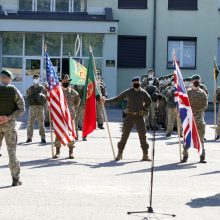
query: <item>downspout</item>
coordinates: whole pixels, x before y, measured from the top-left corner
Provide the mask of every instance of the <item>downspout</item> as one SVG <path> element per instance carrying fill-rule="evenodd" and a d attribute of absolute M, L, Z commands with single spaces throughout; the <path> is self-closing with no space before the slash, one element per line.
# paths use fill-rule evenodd
<path fill-rule="evenodd" d="M 157 0 L 154 0 L 154 7 L 153 22 L 153 68 L 156 74 L 155 66 L 157 65 L 155 65 L 156 61 L 156 18 L 157 4 Z"/>

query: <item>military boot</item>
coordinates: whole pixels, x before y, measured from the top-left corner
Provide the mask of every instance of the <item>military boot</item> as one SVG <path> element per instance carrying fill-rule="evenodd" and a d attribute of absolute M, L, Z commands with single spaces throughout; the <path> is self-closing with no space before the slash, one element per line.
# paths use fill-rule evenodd
<path fill-rule="evenodd" d="M 60 147 L 56 147 L 56 153 L 53 158 L 55 158 L 55 159 L 60 157 Z"/>
<path fill-rule="evenodd" d="M 207 163 L 207 160 L 206 162 L 205 157 L 206 156 L 202 155 L 200 157 L 200 163 Z"/>
<path fill-rule="evenodd" d="M 186 163 L 188 159 L 188 156 L 186 155 L 184 155 L 181 161 L 181 163 Z"/>
<path fill-rule="evenodd" d="M 141 161 L 151 161 L 151 158 L 150 160 L 147 153 L 143 153 L 143 156 Z"/>
<path fill-rule="evenodd" d="M 73 147 L 71 147 L 73 146 L 69 147 L 69 159 L 74 159 L 73 152 Z"/>
<path fill-rule="evenodd" d="M 123 152 L 122 150 L 118 150 L 118 153 L 116 158 L 114 159 L 117 161 L 122 160 L 122 156 Z"/>
<path fill-rule="evenodd" d="M 18 186 L 22 185 L 22 183 L 19 179 L 13 178 L 12 186 Z"/>

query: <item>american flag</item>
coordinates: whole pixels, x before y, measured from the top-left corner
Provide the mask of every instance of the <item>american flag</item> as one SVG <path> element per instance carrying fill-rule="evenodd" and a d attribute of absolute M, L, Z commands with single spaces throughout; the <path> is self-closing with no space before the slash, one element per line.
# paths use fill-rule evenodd
<path fill-rule="evenodd" d="M 184 144 L 186 148 L 195 147 L 198 151 L 200 155 L 201 152 L 201 143 L 196 124 L 193 115 L 187 92 L 183 82 L 183 78 L 181 72 L 177 63 L 175 59 L 174 64 L 174 72 L 175 98 L 175 103 L 176 101 L 178 111 L 179 111 L 183 129 L 183 132 Z"/>
<path fill-rule="evenodd" d="M 48 101 L 48 106 L 50 110 L 53 123 L 54 131 L 58 140 L 64 145 L 66 145 L 72 141 L 76 137 L 74 133 L 74 129 L 72 120 L 66 100 L 61 86 L 60 86 L 57 74 L 55 71 L 48 54 L 46 51 L 46 73 L 48 85 L 49 94 Z"/>

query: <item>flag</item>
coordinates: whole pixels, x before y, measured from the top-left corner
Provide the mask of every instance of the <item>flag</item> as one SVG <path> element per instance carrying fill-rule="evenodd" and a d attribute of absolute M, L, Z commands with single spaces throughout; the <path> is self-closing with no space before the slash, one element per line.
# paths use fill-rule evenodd
<path fill-rule="evenodd" d="M 63 91 L 61 86 L 60 86 L 57 74 L 55 71 L 48 54 L 46 51 L 46 74 L 48 85 L 48 91 L 49 95 L 48 100 L 49 105 L 48 106 L 50 110 L 53 123 L 54 131 L 58 140 L 63 144 L 66 145 L 72 141 L 75 137 L 72 119 L 69 110 Z"/>
<path fill-rule="evenodd" d="M 72 84 L 75 85 L 85 85 L 86 77 L 87 73 L 87 69 L 81 64 L 71 57 L 69 59 L 69 63 L 70 79 L 72 80 Z"/>
<path fill-rule="evenodd" d="M 96 129 L 96 86 L 94 72 L 94 68 L 92 55 L 90 55 L 87 71 L 86 83 L 85 84 L 84 97 L 85 109 L 83 126 L 82 135 L 84 139 L 89 133 Z"/>
<path fill-rule="evenodd" d="M 201 143 L 196 124 L 194 118 L 189 100 L 186 89 L 183 82 L 183 78 L 178 65 L 176 61 L 174 61 L 174 72 L 175 98 L 175 103 L 176 101 L 178 111 L 179 111 L 183 129 L 184 146 L 188 148 L 193 147 L 198 150 L 199 154 L 201 154 Z"/>
<path fill-rule="evenodd" d="M 217 79 L 219 73 L 219 70 L 215 60 L 214 61 L 214 80 L 218 80 Z"/>

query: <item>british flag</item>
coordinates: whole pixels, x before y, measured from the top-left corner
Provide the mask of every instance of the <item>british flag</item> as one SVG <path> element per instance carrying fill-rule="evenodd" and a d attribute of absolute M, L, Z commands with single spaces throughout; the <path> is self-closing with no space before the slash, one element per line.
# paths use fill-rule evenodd
<path fill-rule="evenodd" d="M 62 88 L 59 84 L 59 82 L 57 74 L 54 69 L 48 54 L 46 51 L 46 73 L 48 85 L 48 106 L 50 110 L 53 123 L 54 131 L 58 140 L 63 144 L 65 145 L 71 142 L 77 136 L 75 136 L 73 123 L 69 110 L 64 94 Z"/>
<path fill-rule="evenodd" d="M 193 115 L 187 92 L 183 82 L 183 78 L 179 67 L 175 59 L 174 64 L 174 73 L 175 97 L 175 101 L 177 105 L 177 108 L 179 112 L 182 124 L 183 130 L 184 146 L 187 148 L 193 147 L 197 149 L 200 155 L 201 153 L 201 142 L 199 137 L 197 128 Z"/>

